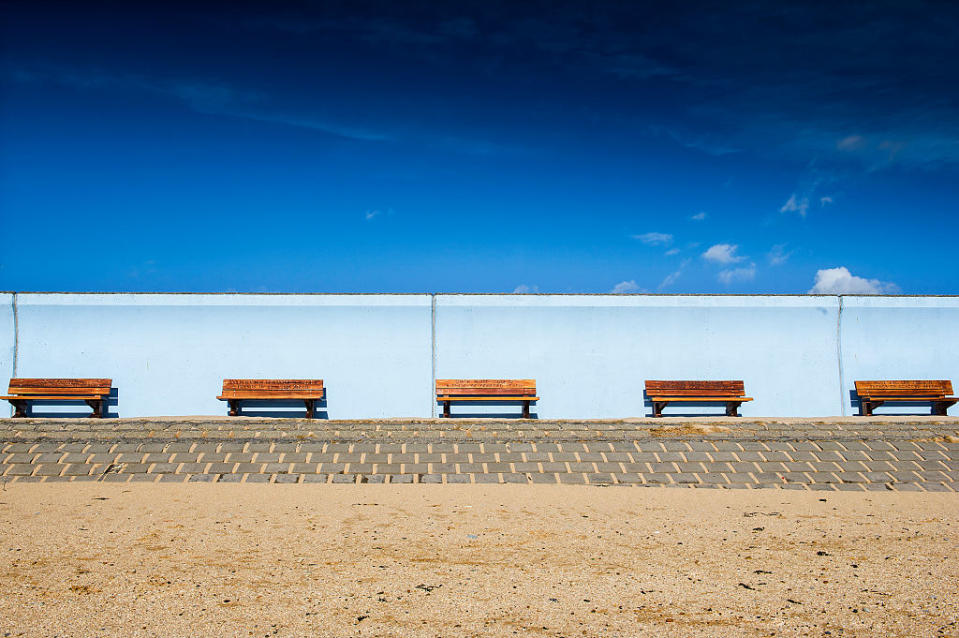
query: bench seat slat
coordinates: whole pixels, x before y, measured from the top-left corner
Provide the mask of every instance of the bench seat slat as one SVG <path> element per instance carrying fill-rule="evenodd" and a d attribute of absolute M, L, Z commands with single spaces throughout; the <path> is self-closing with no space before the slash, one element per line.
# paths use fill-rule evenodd
<path fill-rule="evenodd" d="M 322 391 L 283 392 L 281 391 L 265 392 L 251 391 L 229 391 L 217 397 L 219 400 L 242 399 L 251 399 L 249 400 L 262 399 L 266 400 L 273 399 L 281 400 L 284 399 L 320 399 L 324 396 Z"/>
<path fill-rule="evenodd" d="M 95 394 L 99 396 L 109 395 L 111 392 L 110 388 L 79 387 L 81 388 L 8 388 L 8 394 L 19 396 L 26 399 L 38 395 L 66 395 L 89 394 Z"/>
<path fill-rule="evenodd" d="M 455 401 L 459 402 L 466 401 L 538 401 L 540 397 L 522 395 L 524 396 L 498 396 L 494 397 L 478 396 L 438 396 L 437 401 Z"/>
<path fill-rule="evenodd" d="M 690 397 L 660 396 L 655 396 L 649 397 L 650 401 L 663 402 L 720 402 L 737 401 L 746 402 L 754 400 L 750 397 L 726 395 L 709 395 L 711 396 Z"/>
<path fill-rule="evenodd" d="M 79 395 L 73 394 L 58 394 L 54 395 L 22 395 L 0 396 L 0 400 L 61 400 L 99 400 L 103 398 L 102 394 Z"/>

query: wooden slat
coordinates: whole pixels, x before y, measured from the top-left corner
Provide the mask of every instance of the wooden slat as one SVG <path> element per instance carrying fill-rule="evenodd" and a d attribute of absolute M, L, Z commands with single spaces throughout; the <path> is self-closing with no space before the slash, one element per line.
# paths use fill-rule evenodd
<path fill-rule="evenodd" d="M 659 397 L 680 397 L 685 396 L 692 397 L 715 396 L 736 396 L 744 394 L 744 382 L 740 380 L 720 380 L 716 381 L 702 380 L 680 380 L 676 381 L 664 380 L 646 380 L 645 385 L 647 394 Z"/>
<path fill-rule="evenodd" d="M 102 399 L 103 394 L 93 394 L 81 395 L 69 394 L 41 395 L 29 394 L 26 395 L 0 396 L 0 400 L 20 400 L 24 399 L 35 400 L 97 400 Z"/>
<path fill-rule="evenodd" d="M 293 391 L 266 391 L 244 390 L 224 390 L 221 396 L 216 397 L 221 400 L 236 399 L 274 399 L 278 400 L 287 399 L 321 399 L 323 396 L 323 390 Z"/>
<path fill-rule="evenodd" d="M 8 394 L 30 396 L 41 394 L 48 395 L 109 395 L 111 391 L 112 379 L 91 378 L 12 378 L 9 385 Z"/>
<path fill-rule="evenodd" d="M 534 379 L 437 379 L 436 384 L 436 394 L 448 396 L 476 396 L 489 395 L 493 396 L 516 395 L 536 395 L 536 384 Z"/>
<path fill-rule="evenodd" d="M 438 396 L 436 401 L 538 401 L 539 397 L 526 395 L 520 396 L 466 396 L 459 395 L 455 396 Z"/>
<path fill-rule="evenodd" d="M 653 396 L 649 397 L 649 401 L 664 402 L 706 402 L 713 401 L 720 402 L 728 400 L 746 402 L 754 400 L 753 398 L 739 395 L 710 395 L 708 396 L 691 397 L 685 396 L 680 397 L 674 396 Z"/>
<path fill-rule="evenodd" d="M 953 392 L 951 380 L 885 380 L 881 381 L 854 381 L 857 392 L 860 396 L 875 397 L 911 396 L 934 397 L 942 397 Z"/>
<path fill-rule="evenodd" d="M 322 391 L 324 383 L 322 379 L 223 379 L 223 390 L 252 391 L 286 391 L 297 390 L 308 391 L 315 390 Z"/>

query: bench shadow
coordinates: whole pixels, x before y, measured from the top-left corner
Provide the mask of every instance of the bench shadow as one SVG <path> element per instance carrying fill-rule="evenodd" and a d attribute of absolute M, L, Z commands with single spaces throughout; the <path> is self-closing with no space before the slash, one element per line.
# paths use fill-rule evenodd
<path fill-rule="evenodd" d="M 261 400 L 245 399 L 240 402 L 240 416 L 264 418 L 306 418 L 306 408 L 303 400 Z M 323 398 L 315 400 L 314 419 L 321 420 L 328 420 L 327 403 L 327 392 L 325 388 Z M 227 402 L 223 401 L 227 411 L 229 410 Z M 275 408 L 288 408 L 281 411 Z"/>
<path fill-rule="evenodd" d="M 711 412 L 681 412 L 676 410 L 681 409 L 681 404 L 671 403 L 664 408 L 662 418 L 669 417 L 697 417 L 726 416 L 725 411 L 726 401 L 703 401 L 693 404 L 701 406 L 716 407 L 720 411 L 715 414 Z M 653 418 L 653 406 L 648 394 L 644 389 L 644 399 L 645 417 Z M 744 403 L 739 408 L 740 415 L 736 418 L 742 418 L 742 408 L 748 404 Z"/>
<path fill-rule="evenodd" d="M 50 400 L 30 401 L 27 408 L 27 418 L 90 418 L 93 410 L 82 401 Z M 119 418 L 118 409 L 118 388 L 112 387 L 104 402 L 104 418 Z M 50 407 L 57 406 L 74 408 L 76 411 L 43 411 L 44 406 Z"/>
<path fill-rule="evenodd" d="M 523 401 L 489 401 L 482 404 L 493 407 L 506 406 L 516 407 L 516 412 L 482 412 L 478 413 L 462 411 L 469 409 L 469 402 L 458 403 L 452 401 L 451 408 L 451 418 L 482 418 L 505 419 L 523 419 L 522 413 Z M 530 403 L 530 419 L 538 419 L 538 414 L 536 411 L 536 402 Z M 438 402 L 438 417 L 442 418 L 443 410 L 443 402 Z M 460 411 L 456 410 L 459 405 Z"/>
<path fill-rule="evenodd" d="M 884 404 L 875 408 L 872 416 L 930 416 L 932 409 L 932 401 L 928 400 L 922 401 L 919 400 L 915 401 L 897 401 Z M 861 399 L 855 390 L 849 390 L 850 404 L 855 410 L 855 414 L 861 414 Z M 908 411 L 884 412 L 883 410 L 888 408 L 907 408 L 915 411 Z"/>

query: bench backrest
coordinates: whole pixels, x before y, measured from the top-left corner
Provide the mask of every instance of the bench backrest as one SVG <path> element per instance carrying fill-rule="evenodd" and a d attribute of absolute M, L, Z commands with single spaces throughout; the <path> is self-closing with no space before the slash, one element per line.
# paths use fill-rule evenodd
<path fill-rule="evenodd" d="M 673 397 L 708 397 L 715 396 L 719 397 L 732 396 L 740 397 L 745 395 L 744 380 L 718 380 L 714 381 L 694 380 L 679 380 L 675 381 L 661 380 L 647 380 L 645 383 L 646 391 L 649 396 Z"/>
<path fill-rule="evenodd" d="M 534 379 L 436 379 L 436 396 L 536 396 L 536 384 Z"/>
<path fill-rule="evenodd" d="M 322 398 L 324 391 L 323 379 L 224 379 L 222 393 L 225 397 L 238 399 L 259 397 L 268 398 L 273 395 L 280 397 L 311 398 Z"/>
<path fill-rule="evenodd" d="M 950 380 L 887 380 L 883 381 L 855 381 L 857 395 L 869 397 L 913 397 L 935 398 L 944 397 L 952 393 L 952 385 Z"/>
<path fill-rule="evenodd" d="M 111 394 L 112 379 L 92 378 L 12 378 L 9 384 L 8 395 L 98 395 L 105 396 Z"/>

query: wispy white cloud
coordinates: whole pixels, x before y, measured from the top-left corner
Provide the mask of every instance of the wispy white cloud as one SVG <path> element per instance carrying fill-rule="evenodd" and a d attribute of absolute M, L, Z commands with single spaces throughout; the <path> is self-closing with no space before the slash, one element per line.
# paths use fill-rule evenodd
<path fill-rule="evenodd" d="M 824 196 L 820 198 L 820 206 L 822 207 L 827 205 L 828 204 L 832 204 L 834 201 L 832 197 L 830 196 Z"/>
<path fill-rule="evenodd" d="M 809 201 L 808 197 L 798 197 L 794 192 L 780 209 L 780 213 L 797 212 L 800 216 L 805 217 L 808 211 L 809 205 Z"/>
<path fill-rule="evenodd" d="M 692 260 L 687 258 L 681 262 L 680 266 L 674 271 L 666 276 L 660 284 L 657 289 L 661 290 L 665 289 L 673 285 L 681 276 Z"/>
<path fill-rule="evenodd" d="M 678 248 L 672 248 L 663 253 L 667 256 L 672 256 L 680 253 L 680 249 Z"/>
<path fill-rule="evenodd" d="M 538 286 L 534 285 L 520 284 L 513 289 L 513 294 L 538 294 L 539 290 Z"/>
<path fill-rule="evenodd" d="M 702 254 L 702 258 L 711 262 L 724 265 L 740 262 L 747 258 L 736 254 L 739 246 L 725 243 L 721 243 L 712 246 Z"/>
<path fill-rule="evenodd" d="M 755 278 L 756 272 L 755 264 L 749 264 L 748 266 L 737 268 L 723 270 L 718 273 L 717 277 L 720 282 L 726 285 L 730 285 L 733 283 L 751 281 Z"/>
<path fill-rule="evenodd" d="M 391 216 L 395 213 L 392 207 L 383 209 L 384 208 L 367 209 L 364 214 L 365 220 L 367 221 L 371 221 L 379 217 L 386 216 Z"/>
<path fill-rule="evenodd" d="M 778 266 L 784 264 L 793 253 L 786 250 L 786 244 L 778 244 L 773 246 L 767 254 L 769 264 L 773 266 Z"/>
<path fill-rule="evenodd" d="M 665 233 L 655 232 L 650 232 L 640 235 L 633 235 L 632 238 L 638 240 L 647 245 L 669 245 L 673 240 L 673 235 Z"/>
<path fill-rule="evenodd" d="M 615 285 L 610 292 L 613 294 L 626 294 L 644 292 L 644 290 L 633 280 L 620 282 Z"/>
<path fill-rule="evenodd" d="M 891 282 L 884 282 L 877 279 L 868 279 L 853 275 L 846 267 L 840 267 L 817 270 L 813 287 L 809 290 L 809 294 L 894 294 L 900 291 L 899 287 Z"/>
<path fill-rule="evenodd" d="M 860 135 L 850 135 L 839 140 L 836 145 L 836 149 L 843 151 L 856 151 L 865 148 L 867 143 L 864 137 Z"/>
<path fill-rule="evenodd" d="M 690 219 L 694 221 L 702 221 L 706 219 L 707 218 L 707 214 L 705 211 L 701 211 L 691 216 Z"/>

